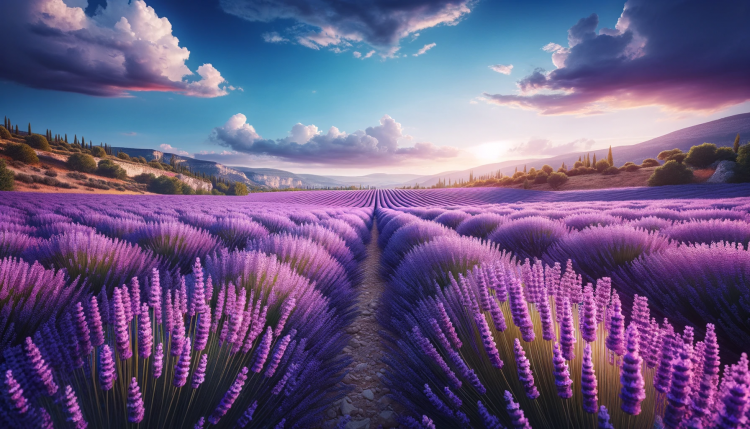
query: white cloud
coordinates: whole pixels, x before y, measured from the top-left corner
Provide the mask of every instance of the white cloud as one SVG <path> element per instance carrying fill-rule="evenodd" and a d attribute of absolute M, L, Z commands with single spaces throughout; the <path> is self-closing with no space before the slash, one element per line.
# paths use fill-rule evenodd
<path fill-rule="evenodd" d="M 358 59 L 362 57 L 362 54 L 360 52 L 356 51 L 354 51 L 353 54 L 354 58 L 358 58 Z"/>
<path fill-rule="evenodd" d="M 365 59 L 372 57 L 376 52 L 375 50 L 371 50 L 362 58 Z"/>
<path fill-rule="evenodd" d="M 513 65 L 509 65 L 495 64 L 497 65 L 493 65 L 489 66 L 489 68 L 496 72 L 507 75 L 510 75 L 512 71 L 513 67 Z"/>
<path fill-rule="evenodd" d="M 169 144 L 160 144 L 160 149 L 165 152 L 172 153 L 178 155 L 184 156 L 188 156 L 189 154 L 187 151 L 181 150 L 173 147 Z"/>
<path fill-rule="evenodd" d="M 432 44 L 427 44 L 425 45 L 418 51 L 414 54 L 412 55 L 416 57 L 424 54 L 429 50 L 435 47 L 436 45 L 436 43 L 430 43 Z"/>
<path fill-rule="evenodd" d="M 282 37 L 279 33 L 274 31 L 275 32 L 271 32 L 263 33 L 262 36 L 263 40 L 268 43 L 281 43 L 290 41 L 286 38 Z"/>

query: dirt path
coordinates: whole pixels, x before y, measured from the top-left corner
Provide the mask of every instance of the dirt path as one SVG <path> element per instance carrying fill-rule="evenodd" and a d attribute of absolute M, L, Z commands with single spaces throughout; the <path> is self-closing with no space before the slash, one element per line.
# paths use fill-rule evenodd
<path fill-rule="evenodd" d="M 376 223 L 372 231 L 372 239 L 367 249 L 367 257 L 363 263 L 364 278 L 358 303 L 361 312 L 347 332 L 354 335 L 344 352 L 354 358 L 344 382 L 355 386 L 355 390 L 326 412 L 328 420 L 325 427 L 333 427 L 343 415 L 350 415 L 353 419 L 347 424 L 346 429 L 374 429 L 381 425 L 385 429 L 397 427 L 397 415 L 394 409 L 395 404 L 386 396 L 389 390 L 382 383 L 380 378 L 385 370 L 385 366 L 381 361 L 383 350 L 378 332 L 380 328 L 375 315 L 385 284 L 379 274 L 379 270 L 381 251 L 377 244 L 378 238 L 378 231 Z"/>

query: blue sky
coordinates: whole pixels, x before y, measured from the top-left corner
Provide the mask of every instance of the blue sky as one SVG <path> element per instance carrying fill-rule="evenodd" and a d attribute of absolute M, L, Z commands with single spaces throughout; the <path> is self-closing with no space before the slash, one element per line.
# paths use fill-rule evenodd
<path fill-rule="evenodd" d="M 675 80 L 689 79 L 696 95 L 685 101 L 673 91 L 651 99 L 648 92 L 636 94 L 643 82 L 613 77 L 610 82 L 624 82 L 625 89 L 611 83 L 598 85 L 612 71 L 598 62 L 601 52 L 581 59 L 586 46 L 619 38 L 636 47 L 627 29 L 609 38 L 600 28 L 615 28 L 626 4 L 622 1 L 456 1 L 466 8 L 457 19 L 395 36 L 396 43 L 373 42 L 373 37 L 355 37 L 315 49 L 302 45 L 297 36 L 320 33 L 317 16 L 284 16 L 273 9 L 263 11 L 265 22 L 231 13 L 232 6 L 255 7 L 252 0 L 166 2 L 151 0 L 145 2 L 159 18 L 167 18 L 179 46 L 190 51 L 184 66 L 194 73 L 204 64 L 210 64 L 227 82 L 190 88 L 198 76 L 118 80 L 99 81 L 114 68 L 103 68 L 87 75 L 83 70 L 63 91 L 54 84 L 59 69 L 32 78 L 0 65 L 0 112 L 23 124 L 31 122 L 37 131 L 49 127 L 54 132 L 83 135 L 97 143 L 102 141 L 119 146 L 158 148 L 163 145 L 227 164 L 285 168 L 297 172 L 356 174 L 376 172 L 433 173 L 507 159 L 539 156 L 534 142 L 543 141 L 545 148 L 592 148 L 639 142 L 684 127 L 748 110 L 748 88 L 734 88 L 739 95 L 723 95 L 709 79 L 675 75 Z M 596 33 L 587 30 L 575 47 L 569 43 L 568 29 L 594 12 L 599 18 Z M 632 66 L 634 76 L 646 67 L 635 64 L 653 53 L 658 33 L 647 37 L 642 54 L 632 55 L 616 69 Z M 561 90 L 566 94 L 590 94 L 582 106 L 577 99 L 554 104 L 532 96 Z M 80 46 L 74 37 L 89 28 L 64 28 L 72 33 L 63 45 L 90 49 L 81 61 L 95 61 L 101 47 Z M 315 125 L 319 132 L 308 140 L 290 139 L 290 130 L 296 124 Z M 31 0 L 26 7 L 21 0 L 11 0 L 35 24 L 33 5 L 41 8 L 62 0 Z M 632 15 L 631 33 L 644 38 L 650 34 L 643 13 Z M 553 64 L 552 53 L 541 48 L 551 43 L 558 44 L 568 59 L 563 68 Z M 747 7 L 734 11 L 718 2 L 716 21 L 723 21 L 722 13 L 748 17 Z M 715 71 L 730 71 L 746 64 L 747 54 L 738 52 L 741 64 L 717 63 Z M 700 15 L 698 8 L 690 15 L 674 16 L 677 38 L 682 24 Z M 50 41 L 29 35 L 24 53 Z M 543 83 L 521 84 L 539 68 L 544 69 Z M 144 63 L 153 59 L 135 47 L 125 53 Z M 495 64 L 514 65 L 509 76 L 488 67 Z M 235 118 L 236 129 L 227 129 L 229 119 L 240 113 L 245 116 L 246 127 Z M 69 15 L 86 1 L 65 0 Z M 18 66 L 33 69 L 40 56 L 31 56 Z M 286 42 L 270 43 L 263 40 L 266 34 L 278 34 Z M 602 67 L 595 77 L 575 75 L 592 67 Z M 352 28 L 332 23 L 338 36 Z M 355 58 L 354 51 L 364 56 L 373 49 L 377 52 L 368 59 Z M 395 12 L 383 7 L 372 12 L 380 16 Z M 349 137 L 327 133 L 332 125 Z M 371 157 L 367 150 L 373 143 L 381 147 Z M 433 42 L 435 46 L 418 56 L 412 55 Z M 43 24 L 61 29 L 61 19 Z M 651 11 L 633 1 L 653 17 L 665 11 Z M 339 3 L 333 0 L 316 0 L 324 6 Z M 413 10 L 412 19 L 428 19 Z M 384 58 L 395 46 L 400 47 L 392 57 Z M 291 0 L 277 0 L 284 7 L 295 2 Z M 89 94 L 98 85 L 105 89 L 96 94 Z M 413 150 L 416 143 L 432 143 Z M 89 18 L 97 8 L 89 6 Z M 134 92 L 135 87 L 153 90 Z M 220 90 L 230 85 L 236 90 Z M 696 2 L 667 0 L 672 3 Z"/>

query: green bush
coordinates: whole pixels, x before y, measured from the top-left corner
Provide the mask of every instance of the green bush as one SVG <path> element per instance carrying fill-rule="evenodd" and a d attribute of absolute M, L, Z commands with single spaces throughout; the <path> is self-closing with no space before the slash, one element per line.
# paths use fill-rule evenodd
<path fill-rule="evenodd" d="M 14 160 L 22 162 L 26 164 L 38 164 L 39 160 L 35 152 L 29 145 L 21 143 L 22 144 L 9 144 L 6 148 L 4 152 Z"/>
<path fill-rule="evenodd" d="M 739 147 L 738 151 L 736 171 L 735 175 L 732 180 L 734 182 L 750 182 L 750 145 L 747 144 Z"/>
<path fill-rule="evenodd" d="M 734 152 L 733 148 L 727 147 L 719 147 L 716 152 L 716 161 L 736 161 L 738 154 Z"/>
<path fill-rule="evenodd" d="M 668 159 L 667 157 L 667 161 L 675 161 L 678 163 L 683 163 L 683 162 L 687 156 L 687 154 L 683 153 L 672 154 Z"/>
<path fill-rule="evenodd" d="M 574 164 L 573 168 L 575 169 L 581 167 L 585 166 L 584 165 L 583 162 L 579 161 L 576 161 Z"/>
<path fill-rule="evenodd" d="M 185 195 L 195 195 L 195 190 L 187 184 L 183 183 L 182 186 L 182 194 Z"/>
<path fill-rule="evenodd" d="M 656 167 L 660 165 L 659 161 L 655 159 L 651 158 L 647 158 L 649 159 L 645 159 L 641 164 L 641 167 Z"/>
<path fill-rule="evenodd" d="M 157 177 L 154 174 L 150 173 L 143 173 L 138 175 L 137 175 L 133 178 L 135 182 L 148 185 L 149 184 Z"/>
<path fill-rule="evenodd" d="M 108 159 L 104 159 L 100 161 L 96 170 L 96 174 L 106 177 L 114 178 L 118 179 L 123 180 L 127 178 L 127 174 L 125 170 L 116 164 L 112 161 Z"/>
<path fill-rule="evenodd" d="M 70 155 L 67 161 L 67 165 L 70 170 L 88 173 L 93 173 L 97 168 L 96 160 L 90 155 L 78 153 L 74 153 L 73 155 Z"/>
<path fill-rule="evenodd" d="M 629 172 L 633 172 L 639 170 L 641 167 L 633 163 L 630 163 L 625 165 L 620 169 Z"/>
<path fill-rule="evenodd" d="M 58 175 L 58 173 L 52 170 L 48 170 L 44 172 L 45 175 L 49 177 L 57 177 Z"/>
<path fill-rule="evenodd" d="M 15 175 L 15 180 L 25 183 L 30 184 L 34 183 L 33 177 L 27 174 L 19 173 Z"/>
<path fill-rule="evenodd" d="M 11 191 L 15 189 L 14 180 L 14 175 L 13 171 L 9 170 L 6 165 L 5 160 L 0 159 L 0 191 Z"/>
<path fill-rule="evenodd" d="M 545 172 L 547 171 L 542 171 L 541 173 L 537 174 L 536 179 L 535 177 L 534 183 L 539 184 L 547 183 L 548 178 L 550 173 Z"/>
<path fill-rule="evenodd" d="M 84 174 L 75 172 L 69 172 L 65 174 L 67 175 L 65 176 L 78 180 L 86 180 L 87 178 L 88 177 Z"/>
<path fill-rule="evenodd" d="M 51 147 L 45 136 L 37 134 L 33 134 L 25 137 L 25 142 L 30 146 L 36 149 L 46 151 L 50 151 Z"/>
<path fill-rule="evenodd" d="M 648 185 L 651 186 L 678 185 L 691 183 L 694 179 L 692 171 L 685 165 L 674 160 L 671 160 L 666 162 L 663 166 L 656 168 L 654 172 L 648 181 Z"/>
<path fill-rule="evenodd" d="M 672 156 L 677 154 L 681 154 L 683 152 L 679 149 L 676 148 L 672 150 L 667 150 L 663 151 L 658 154 L 657 159 L 663 161 L 667 160 Z"/>
<path fill-rule="evenodd" d="M 129 160 L 131 159 L 129 155 L 127 153 L 123 152 L 118 152 L 117 157 L 118 158 L 124 160 Z"/>
<path fill-rule="evenodd" d="M 600 160 L 596 163 L 595 168 L 599 173 L 602 173 L 610 167 L 611 167 L 608 161 L 603 159 L 601 160 Z"/>
<path fill-rule="evenodd" d="M 152 161 L 147 164 L 151 167 L 160 170 L 164 170 L 164 169 L 160 163 L 156 161 Z"/>
<path fill-rule="evenodd" d="M 214 188 L 221 192 L 223 193 L 221 194 L 227 194 L 229 190 L 229 186 L 227 184 L 220 182 L 216 184 Z"/>
<path fill-rule="evenodd" d="M 547 183 L 549 184 L 552 189 L 557 189 L 569 180 L 567 175 L 557 172 L 559 173 L 551 173 L 547 179 Z"/>
<path fill-rule="evenodd" d="M 167 176 L 159 176 L 152 180 L 147 189 L 150 192 L 161 194 L 181 194 L 183 183 L 177 179 Z"/>
<path fill-rule="evenodd" d="M 10 140 L 12 137 L 11 133 L 5 128 L 6 127 L 0 126 L 0 139 Z"/>
<path fill-rule="evenodd" d="M 602 173 L 604 175 L 615 175 L 620 173 L 620 170 L 616 167 L 612 166 L 608 166 Z"/>
<path fill-rule="evenodd" d="M 554 172 L 554 170 L 551 166 L 547 165 L 545 165 L 541 168 L 541 172 L 542 171 L 549 175 L 550 174 L 553 172 Z"/>
<path fill-rule="evenodd" d="M 211 195 L 216 195 L 218 196 L 225 195 L 225 194 L 221 192 L 214 188 L 211 192 Z"/>
<path fill-rule="evenodd" d="M 703 144 L 691 147 L 684 161 L 687 164 L 695 168 L 706 168 L 716 160 L 716 152 L 717 148 L 715 144 L 709 143 L 705 143 Z"/>
<path fill-rule="evenodd" d="M 103 147 L 95 146 L 91 151 L 93 156 L 96 157 L 100 158 L 104 158 L 107 156 L 106 152 Z"/>
<path fill-rule="evenodd" d="M 231 188 L 231 194 L 237 196 L 245 196 L 249 194 L 247 187 L 244 183 L 236 182 L 235 182 Z"/>
<path fill-rule="evenodd" d="M 134 161 L 144 164 L 148 164 L 147 160 L 142 156 L 140 156 L 136 158 L 132 158 L 132 160 L 136 160 Z"/>

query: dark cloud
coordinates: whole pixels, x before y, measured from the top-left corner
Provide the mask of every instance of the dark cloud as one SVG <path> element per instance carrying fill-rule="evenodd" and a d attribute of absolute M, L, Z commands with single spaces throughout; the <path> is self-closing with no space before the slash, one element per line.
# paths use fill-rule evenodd
<path fill-rule="evenodd" d="M 214 97 L 226 95 L 231 88 L 225 86 L 225 80 L 211 64 L 204 64 L 197 69 L 200 80 L 189 81 L 184 78 L 193 74 L 185 64 L 190 54 L 172 34 L 172 27 L 167 18 L 157 16 L 156 12 L 142 0 L 108 0 L 106 7 L 99 7 L 91 17 L 85 14 L 87 0 L 25 0 L 5 2 L 0 17 L 0 40 L 7 41 L 3 45 L 3 59 L 0 63 L 0 78 L 39 88 L 74 92 L 98 96 L 125 96 L 131 91 L 170 91 L 198 97 Z"/>
<path fill-rule="evenodd" d="M 394 53 L 400 40 L 423 29 L 442 24 L 452 25 L 457 23 L 463 16 L 469 13 L 475 0 L 380 0 L 358 1 L 324 0 L 221 0 L 220 4 L 224 11 L 250 21 L 269 22 L 278 19 L 292 19 L 315 29 L 296 33 L 296 42 L 314 49 L 331 45 L 346 45 L 353 42 L 363 42 L 377 48 L 385 55 Z"/>
<path fill-rule="evenodd" d="M 715 110 L 750 100 L 750 47 L 750 3 L 746 1 L 726 0 L 629 0 L 614 29 L 604 28 L 596 32 L 599 21 L 595 14 L 582 19 L 568 30 L 568 48 L 552 43 L 544 47 L 545 51 L 553 52 L 553 61 L 557 69 L 549 73 L 538 70 L 518 82 L 520 95 L 484 94 L 488 102 L 539 111 L 544 114 L 587 114 L 616 109 L 655 105 L 672 110 Z"/>
<path fill-rule="evenodd" d="M 382 118 L 379 125 L 360 130 L 350 134 L 340 131 L 335 127 L 331 127 L 326 134 L 317 133 L 317 127 L 311 126 L 295 125 L 287 138 L 272 140 L 262 138 L 248 122 L 244 114 L 235 114 L 223 126 L 214 128 L 210 137 L 211 141 L 241 153 L 259 156 L 269 156 L 288 162 L 313 164 L 317 165 L 376 166 L 391 165 L 418 160 L 431 160 L 456 157 L 459 151 L 452 147 L 439 147 L 429 143 L 417 143 L 411 147 L 399 147 L 398 140 L 406 137 L 402 131 L 401 125 L 387 115 Z M 308 140 L 301 139 L 305 134 Z M 303 127 L 308 132 L 301 132 Z M 314 134 L 309 130 L 316 130 Z"/>

